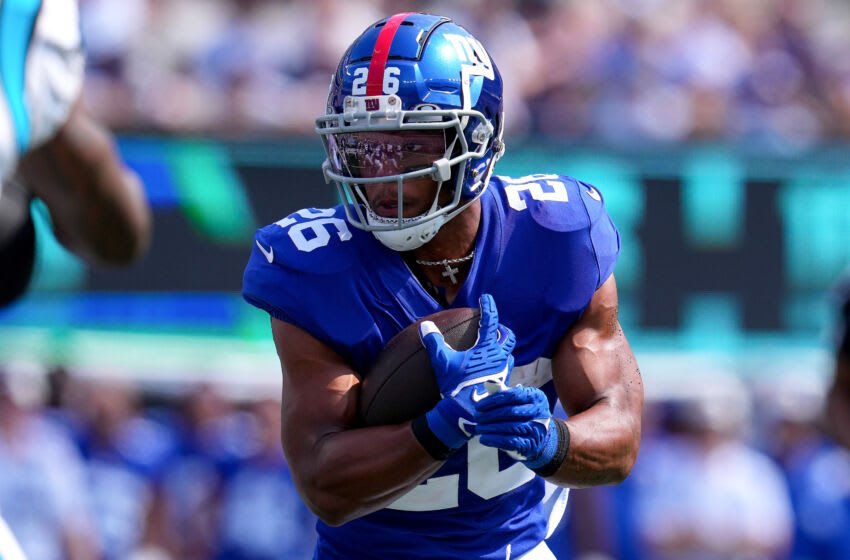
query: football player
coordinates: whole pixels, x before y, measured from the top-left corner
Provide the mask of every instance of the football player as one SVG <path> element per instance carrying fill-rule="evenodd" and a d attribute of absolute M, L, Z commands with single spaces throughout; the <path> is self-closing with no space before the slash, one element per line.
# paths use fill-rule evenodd
<path fill-rule="evenodd" d="M 30 212 L 30 201 L 35 195 L 46 204 L 57 238 L 65 247 L 92 264 L 125 264 L 138 258 L 147 246 L 150 235 L 150 213 L 139 179 L 121 163 L 110 133 L 88 116 L 79 98 L 84 68 L 76 0 L 5 0 L 0 3 L 0 148 L 0 308 L 13 302 L 25 292 L 32 272 L 35 250 L 35 232 Z"/>
<path fill-rule="evenodd" d="M 402 12 L 371 25 L 351 44 L 332 79 L 326 113 L 315 126 L 326 147 L 325 178 L 337 186 L 342 204 L 332 209 L 303 209 L 258 231 L 244 277 L 243 294 L 248 302 L 267 311 L 283 372 L 282 443 L 301 495 L 319 517 L 316 558 L 385 559 L 553 559 L 546 542 L 565 508 L 566 488 L 618 483 L 627 476 L 637 456 L 644 393 L 638 367 L 617 318 L 617 289 L 612 273 L 621 242 L 597 188 L 570 177 L 548 173 L 517 178 L 493 176 L 494 166 L 504 151 L 501 76 L 483 45 L 448 17 Z M 400 425 L 362 427 L 355 420 L 360 381 L 387 342 L 405 327 L 446 307 L 481 307 L 478 343 L 465 353 L 449 348 L 432 322 L 423 322 L 420 331 L 443 398 L 430 412 Z M 566 422 L 551 417 L 556 398 L 571 416 Z"/>
<path fill-rule="evenodd" d="M 1 0 L 0 5 L 0 308 L 14 302 L 25 292 L 31 276 L 35 257 L 35 231 L 30 212 L 30 200 L 36 195 L 47 205 L 57 238 L 70 250 L 91 263 L 123 264 L 136 259 L 147 246 L 150 233 L 150 214 L 139 181 L 122 163 L 114 148 L 111 135 L 86 114 L 79 99 L 84 67 L 76 0 Z M 5 523 L 0 518 L 0 559 L 23 559 L 24 555 Z"/>

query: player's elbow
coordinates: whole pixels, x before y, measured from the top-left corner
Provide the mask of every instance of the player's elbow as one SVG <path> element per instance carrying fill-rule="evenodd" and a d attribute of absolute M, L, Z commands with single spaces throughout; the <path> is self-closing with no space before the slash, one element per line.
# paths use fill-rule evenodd
<path fill-rule="evenodd" d="M 616 465 L 610 470 L 610 484 L 619 484 L 625 481 L 631 472 L 636 460 L 637 454 L 637 449 L 635 452 L 624 455 Z"/>
<path fill-rule="evenodd" d="M 599 457 L 599 462 L 595 468 L 588 471 L 581 481 L 576 481 L 575 488 L 582 488 L 609 485 L 616 485 L 625 481 L 628 477 L 635 463 L 636 455 L 629 450 L 620 449 L 617 453 L 609 453 L 607 457 Z"/>
<path fill-rule="evenodd" d="M 611 484 L 619 484 L 626 480 L 633 468 L 637 459 L 640 443 L 640 430 L 639 423 L 637 428 L 628 430 L 624 437 L 620 448 L 620 452 L 614 462 L 610 471 L 611 479 Z"/>
<path fill-rule="evenodd" d="M 313 513 L 325 524 L 332 527 L 338 527 L 356 518 L 356 516 L 345 515 L 343 512 L 339 511 L 326 510 L 312 509 Z"/>
<path fill-rule="evenodd" d="M 364 514 L 362 502 L 350 496 L 329 478 L 322 475 L 322 469 L 316 468 L 311 468 L 306 476 L 296 476 L 300 492 L 306 505 L 321 521 L 330 526 L 340 526 Z"/>
<path fill-rule="evenodd" d="M 619 423 L 616 429 L 609 432 L 609 436 L 601 447 L 597 448 L 595 453 L 591 453 L 587 456 L 589 468 L 587 473 L 587 477 L 578 487 L 620 484 L 628 478 L 636 462 L 640 441 L 640 430 L 639 425 L 633 429 L 629 423 Z"/>
<path fill-rule="evenodd" d="M 337 496 L 314 488 L 305 492 L 305 502 L 309 508 L 321 521 L 330 526 L 336 527 L 344 524 L 360 516 L 357 511 L 348 500 L 341 499 Z"/>

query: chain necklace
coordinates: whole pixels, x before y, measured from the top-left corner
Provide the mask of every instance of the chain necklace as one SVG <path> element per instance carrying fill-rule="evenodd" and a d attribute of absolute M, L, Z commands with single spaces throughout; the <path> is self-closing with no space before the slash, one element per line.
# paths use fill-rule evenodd
<path fill-rule="evenodd" d="M 441 275 L 449 279 L 454 286 L 458 283 L 455 275 L 459 273 L 459 268 L 450 266 L 452 265 L 466 262 L 474 258 L 475 252 L 474 250 L 468 255 L 463 257 L 452 259 L 446 259 L 435 261 L 420 260 L 416 259 L 415 262 L 420 265 L 427 266 L 443 266 L 445 269 Z"/>

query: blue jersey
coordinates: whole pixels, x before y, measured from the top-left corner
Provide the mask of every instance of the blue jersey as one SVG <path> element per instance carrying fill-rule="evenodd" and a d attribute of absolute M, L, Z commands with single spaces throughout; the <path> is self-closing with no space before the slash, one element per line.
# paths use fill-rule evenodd
<path fill-rule="evenodd" d="M 554 400 L 550 361 L 558 342 L 584 311 L 597 288 L 611 275 L 619 250 L 619 235 L 605 209 L 599 190 L 572 178 L 554 175 L 534 175 L 517 179 L 495 176 L 481 198 L 482 215 L 472 268 L 451 307 L 477 307 L 480 294 L 493 294 L 501 322 L 516 332 L 515 367 L 509 382 L 541 387 Z M 254 248 L 244 276 L 243 297 L 278 319 L 297 325 L 336 351 L 358 372 L 366 373 L 387 341 L 414 321 L 443 309 L 415 277 L 400 254 L 385 247 L 369 233 L 348 227 L 342 208 L 302 210 L 257 232 Z M 475 437 L 447 461 L 438 472 L 389 507 L 335 528 L 319 522 L 317 558 L 458 558 L 499 558 L 521 555 L 546 538 L 552 504 L 557 503 L 562 513 L 565 497 L 558 501 L 541 478 L 499 450 L 485 447 Z"/>

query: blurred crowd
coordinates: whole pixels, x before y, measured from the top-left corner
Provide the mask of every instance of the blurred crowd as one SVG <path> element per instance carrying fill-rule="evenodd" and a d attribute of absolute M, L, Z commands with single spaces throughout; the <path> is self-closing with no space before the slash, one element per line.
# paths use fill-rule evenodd
<path fill-rule="evenodd" d="M 706 378 L 694 378 L 690 389 L 681 385 L 661 398 L 650 398 L 645 412 L 643 438 L 637 464 L 623 485 L 576 491 L 571 495 L 573 550 L 577 557 L 593 554 L 595 558 L 625 560 L 780 560 L 836 560 L 850 558 L 850 452 L 836 445 L 822 430 L 823 389 L 814 376 L 787 377 L 744 382 L 733 376 L 712 372 Z"/>
<path fill-rule="evenodd" d="M 82 378 L 59 368 L 45 376 L 17 366 L 0 372 L 0 510 L 30 560 L 309 559 L 312 553 L 315 519 L 298 498 L 280 446 L 280 405 L 278 399 L 233 400 L 214 387 L 203 385 L 175 392 L 143 390 L 131 381 Z"/>
<path fill-rule="evenodd" d="M 18 366 L 0 368 L 0 510 L 32 560 L 206 560 L 308 560 L 313 552 L 315 519 L 299 499 L 279 444 L 280 410 L 277 398 L 233 396 L 211 384 L 156 391 L 131 381 L 72 375 L 62 369 L 38 376 Z M 631 476 L 622 485 L 572 491 L 566 521 L 550 542 L 562 560 L 588 558 L 630 560 L 698 559 L 703 560 L 757 559 L 836 560 L 850 558 L 850 452 L 834 445 L 819 429 L 823 388 L 809 378 L 744 384 L 734 376 L 719 374 L 649 395 L 641 452 Z"/>
<path fill-rule="evenodd" d="M 323 108 L 330 76 L 346 47 L 364 27 L 386 15 L 407 9 L 449 15 L 473 32 L 489 50 L 504 76 L 508 133 L 517 136 L 623 143 L 642 141 L 722 140 L 792 149 L 850 136 L 850 4 L 840 0 L 471 0 L 460 2 L 441 0 L 128 0 L 81 0 L 83 31 L 88 51 L 87 100 L 93 111 L 116 129 L 228 135 L 309 133 Z"/>

